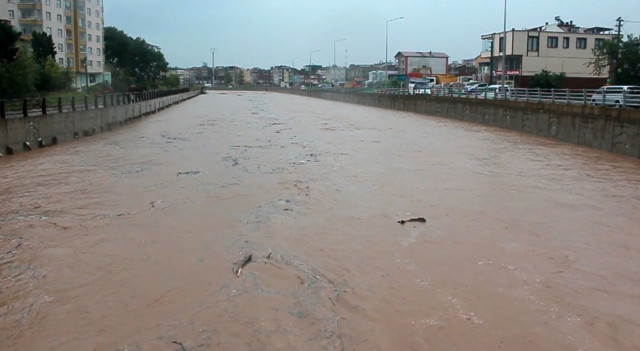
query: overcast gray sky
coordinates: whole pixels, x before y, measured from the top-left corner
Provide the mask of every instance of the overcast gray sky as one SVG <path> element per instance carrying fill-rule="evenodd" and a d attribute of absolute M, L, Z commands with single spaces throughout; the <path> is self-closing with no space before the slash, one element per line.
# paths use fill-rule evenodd
<path fill-rule="evenodd" d="M 308 64 L 311 51 L 321 50 L 312 54 L 313 64 L 329 65 L 333 63 L 334 40 L 348 38 L 336 44 L 336 63 L 340 65 L 356 63 L 373 63 L 385 60 L 385 28 L 387 20 L 401 16 L 405 19 L 389 23 L 389 60 L 399 50 L 445 52 L 454 60 L 477 57 L 481 48 L 480 34 L 502 31 L 504 0 L 401 0 L 394 1 L 358 0 L 201 0 L 162 1 L 154 0 L 104 0 L 105 26 L 115 26 L 133 37 L 141 36 L 149 42 L 160 47 L 170 65 L 183 67 L 200 66 L 205 61 L 211 64 L 210 48 L 216 48 L 216 65 L 233 65 L 243 67 L 270 67 L 274 65 L 292 65 L 294 58 L 296 67 Z M 602 26 L 613 28 L 618 15 L 630 21 L 640 22 L 640 0 L 507 0 L 507 29 L 533 27 L 554 21 L 555 15 L 581 26 Z M 623 33 L 640 35 L 640 23 L 626 22 Z"/>

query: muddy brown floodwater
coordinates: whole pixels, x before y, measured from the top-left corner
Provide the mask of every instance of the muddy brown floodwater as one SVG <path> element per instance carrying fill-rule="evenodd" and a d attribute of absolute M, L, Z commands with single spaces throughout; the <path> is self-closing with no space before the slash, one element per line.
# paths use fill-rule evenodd
<path fill-rule="evenodd" d="M 497 129 L 438 118 L 267 92 L 226 92 L 202 96 L 115 131 L 37 151 L 0 158 L 0 350 L 183 350 L 208 350 L 640 350 L 640 160 Z M 233 264 L 252 253 L 252 260 L 236 278 Z M 396 223 L 414 217 L 424 217 L 426 222 Z"/>

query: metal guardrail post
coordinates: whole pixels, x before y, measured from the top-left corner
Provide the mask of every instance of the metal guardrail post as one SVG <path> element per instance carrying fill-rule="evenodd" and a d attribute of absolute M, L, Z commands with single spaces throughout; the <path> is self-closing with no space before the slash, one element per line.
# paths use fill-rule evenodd
<path fill-rule="evenodd" d="M 586 89 L 583 89 L 583 105 L 586 106 L 587 104 L 587 94 Z"/>
<path fill-rule="evenodd" d="M 537 101 L 540 102 L 542 101 L 541 92 L 540 88 L 537 88 L 537 97 L 538 95 Z"/>
<path fill-rule="evenodd" d="M 555 103 L 556 101 L 555 93 L 555 89 L 553 87 L 551 90 L 551 99 L 552 103 Z"/>
<path fill-rule="evenodd" d="M 58 108 L 58 112 L 61 113 L 62 113 L 62 97 L 59 97 L 57 101 Z"/>
<path fill-rule="evenodd" d="M 84 95 L 84 109 L 87 110 L 89 109 L 88 102 L 88 95 Z"/>
<path fill-rule="evenodd" d="M 110 102 L 111 106 L 114 106 L 114 95 L 112 94 L 110 94 Z"/>
<path fill-rule="evenodd" d="M 529 89 L 526 89 L 525 92 L 525 101 L 528 102 L 529 100 Z"/>
<path fill-rule="evenodd" d="M 46 97 L 43 97 L 41 101 L 41 107 L 42 115 L 46 115 L 47 113 Z"/>
<path fill-rule="evenodd" d="M 566 90 L 566 104 L 569 105 L 570 103 L 570 92 L 568 88 Z"/>
<path fill-rule="evenodd" d="M 6 118 L 5 105 L 5 100 L 0 100 L 0 118 L 4 119 Z"/>
<path fill-rule="evenodd" d="M 97 109 L 99 108 L 98 97 L 96 94 L 94 97 L 94 108 Z"/>
<path fill-rule="evenodd" d="M 22 111 L 23 113 L 23 117 L 28 117 L 28 101 L 29 100 L 25 99 L 23 101 Z"/>
<path fill-rule="evenodd" d="M 622 107 L 625 108 L 626 108 L 627 104 L 627 94 L 626 90 L 623 90 L 622 97 Z"/>
<path fill-rule="evenodd" d="M 71 103 L 72 111 L 76 111 L 75 98 L 75 96 L 72 96 L 71 101 Z"/>

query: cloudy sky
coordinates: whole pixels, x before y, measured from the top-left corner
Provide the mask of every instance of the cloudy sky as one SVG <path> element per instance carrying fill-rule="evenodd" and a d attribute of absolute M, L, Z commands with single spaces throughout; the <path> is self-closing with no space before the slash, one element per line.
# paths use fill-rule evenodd
<path fill-rule="evenodd" d="M 279 64 L 300 66 L 308 64 L 311 50 L 313 64 L 329 65 L 334 62 L 334 41 L 348 38 L 336 44 L 336 61 L 337 65 L 380 62 L 385 60 L 385 28 L 388 20 L 401 16 L 405 19 L 389 22 L 389 59 L 399 50 L 445 52 L 454 60 L 476 57 L 481 48 L 480 34 L 502 31 L 504 0 L 245 0 L 104 0 L 105 26 L 115 26 L 133 37 L 141 36 L 151 43 L 160 46 L 170 65 L 183 67 L 200 66 L 205 61 L 211 64 L 210 48 L 216 48 L 215 64 L 266 68 Z M 555 15 L 581 26 L 601 26 L 614 28 L 616 17 L 628 20 L 623 27 L 623 33 L 640 35 L 640 0 L 507 0 L 507 29 L 533 27 L 554 21 Z"/>

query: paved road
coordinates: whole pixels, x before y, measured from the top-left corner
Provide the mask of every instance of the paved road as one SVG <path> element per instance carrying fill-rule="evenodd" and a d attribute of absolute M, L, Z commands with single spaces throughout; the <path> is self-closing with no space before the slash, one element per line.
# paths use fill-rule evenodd
<path fill-rule="evenodd" d="M 6 350 L 182 350 L 211 350 L 632 350 L 640 348 L 640 235 L 640 160 L 463 122 L 273 93 L 217 92 L 202 96 L 115 131 L 37 151 L 0 158 L 0 344 Z M 252 260 L 236 278 L 233 263 L 252 253 Z M 396 223 L 414 217 L 424 217 L 426 222 Z"/>

